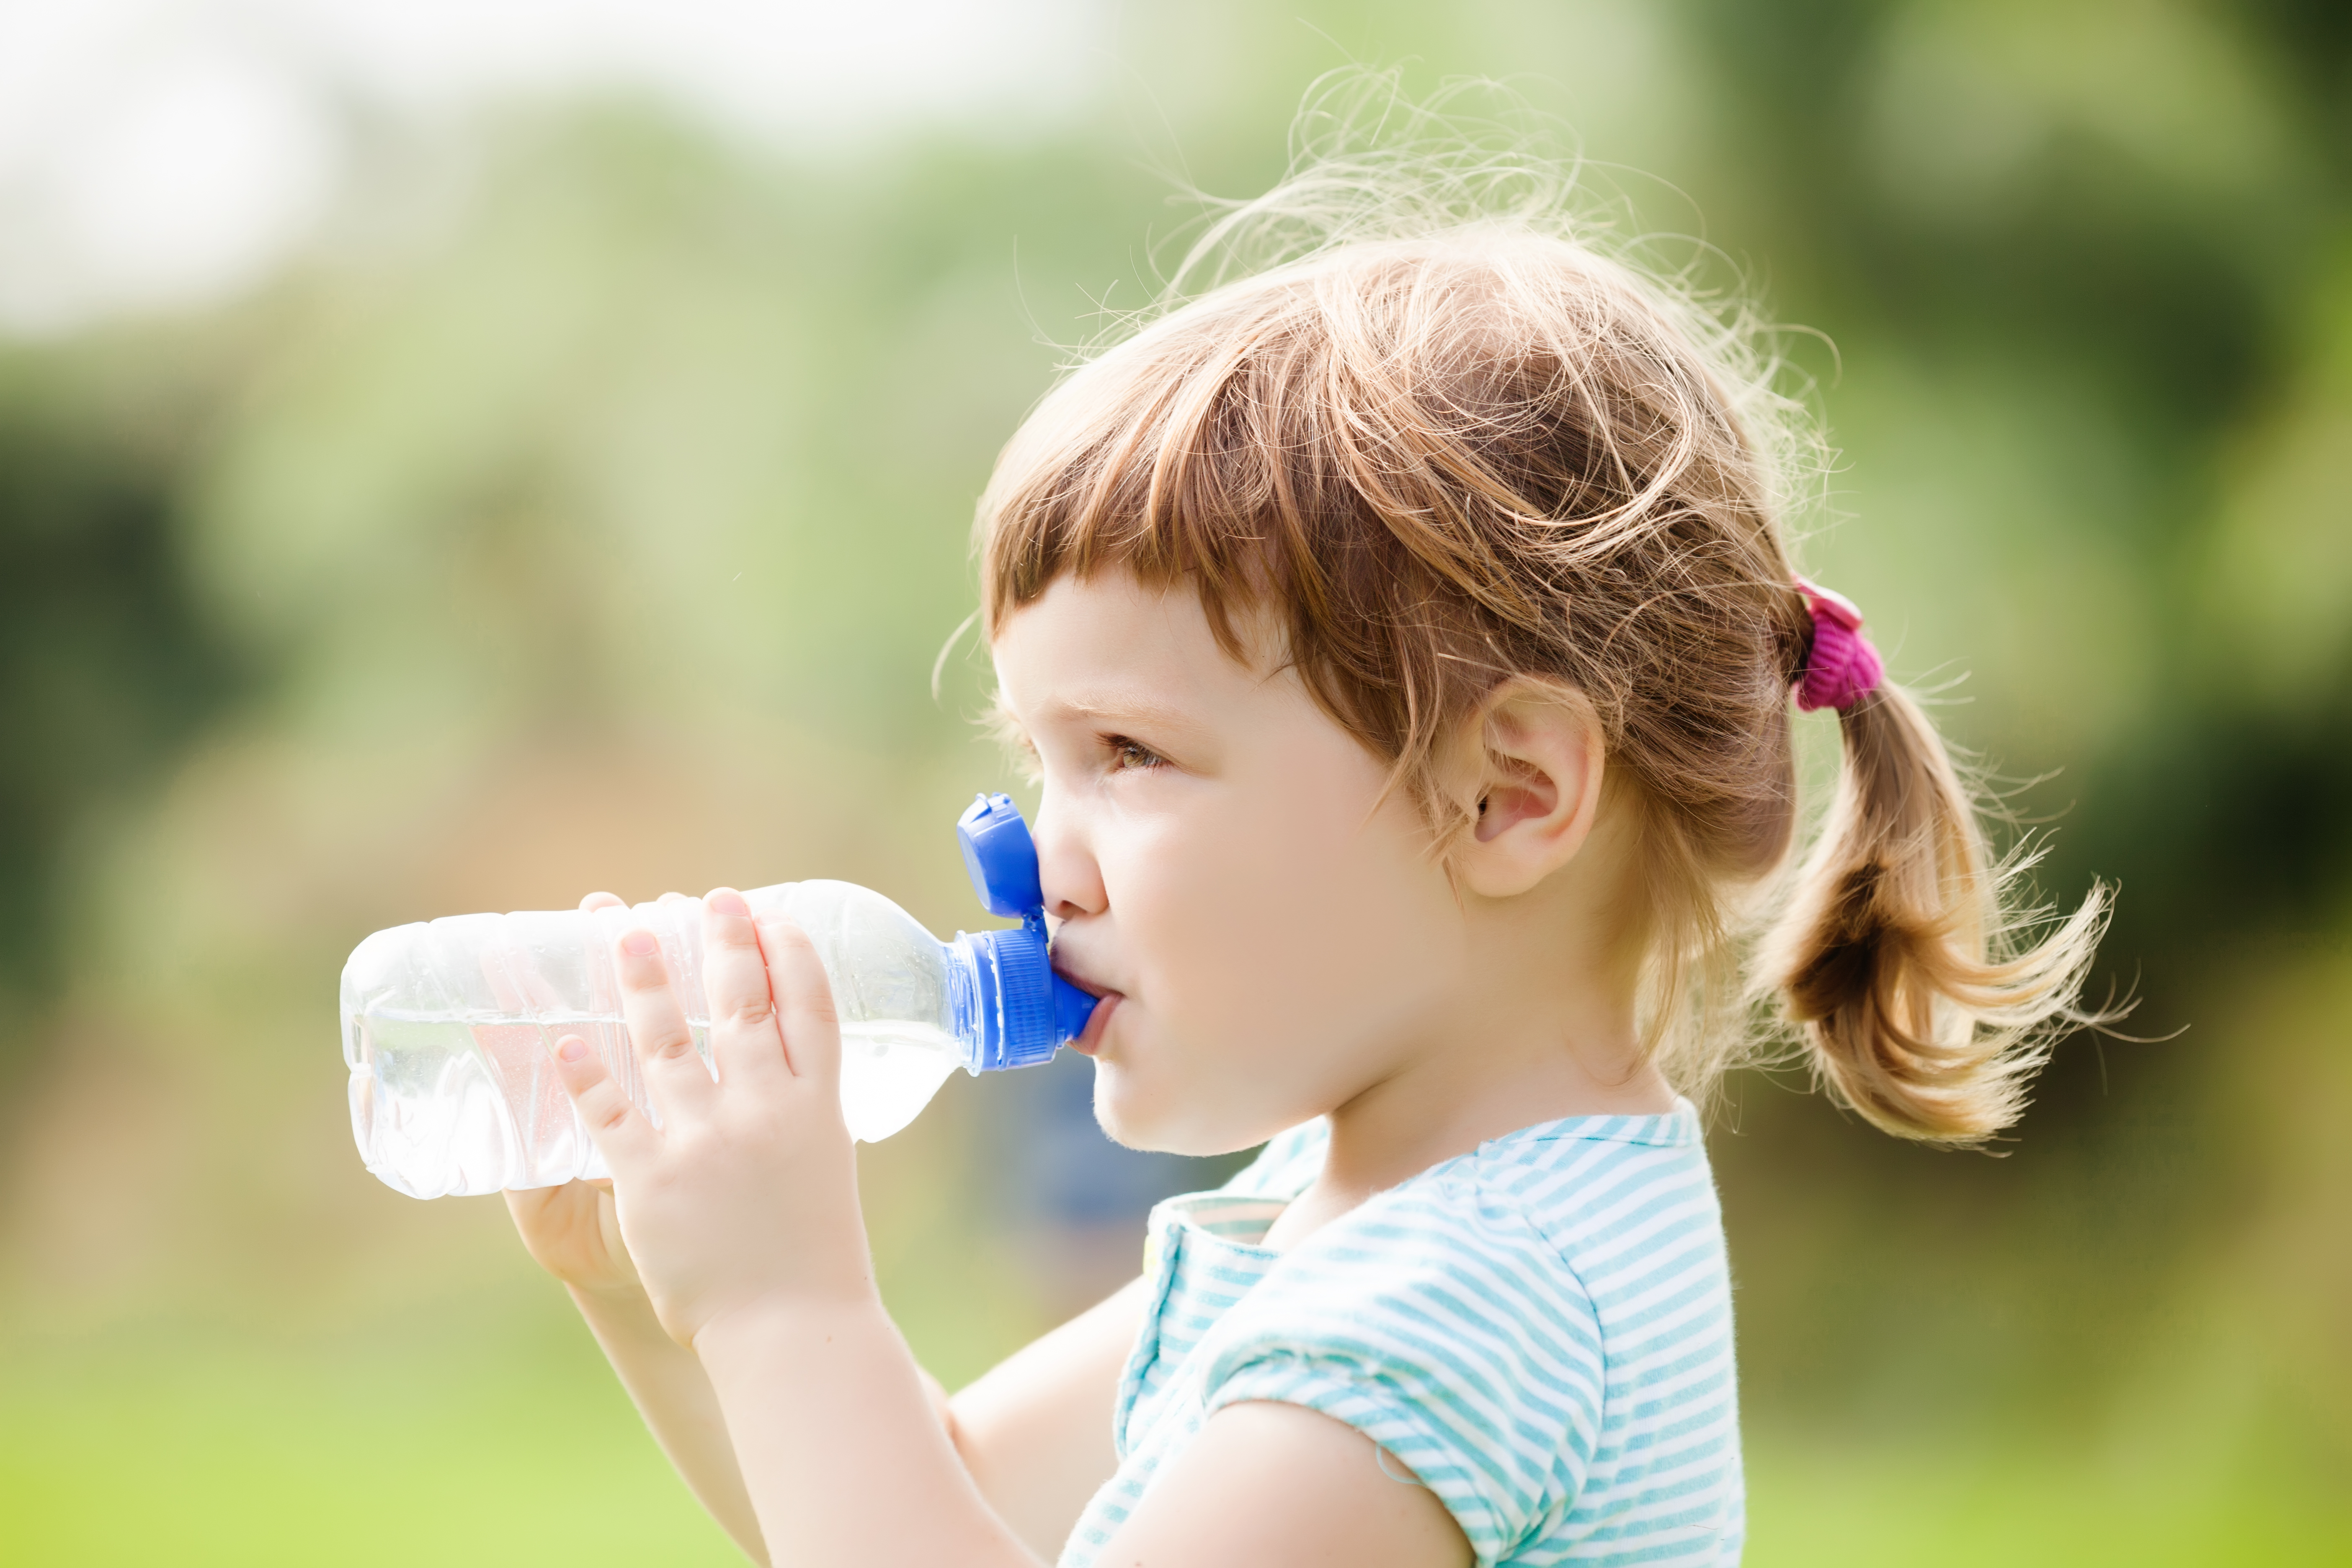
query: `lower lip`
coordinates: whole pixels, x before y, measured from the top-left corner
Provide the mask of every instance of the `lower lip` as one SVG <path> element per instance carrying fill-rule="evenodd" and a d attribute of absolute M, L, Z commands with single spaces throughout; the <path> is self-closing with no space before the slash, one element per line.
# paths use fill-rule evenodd
<path fill-rule="evenodd" d="M 1110 1016 L 1124 998 L 1118 993 L 1106 993 L 1096 1005 L 1081 1035 L 1070 1042 L 1072 1048 L 1089 1057 L 1094 1056 L 1098 1048 Z"/>

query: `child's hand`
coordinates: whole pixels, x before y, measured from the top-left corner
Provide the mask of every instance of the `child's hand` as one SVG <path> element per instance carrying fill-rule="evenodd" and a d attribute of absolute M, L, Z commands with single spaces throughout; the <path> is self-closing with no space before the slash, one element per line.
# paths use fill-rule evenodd
<path fill-rule="evenodd" d="M 635 1110 L 584 1041 L 569 1036 L 556 1044 L 557 1068 L 612 1172 L 618 1230 L 667 1332 L 688 1346 L 717 1319 L 814 1300 L 873 1300 L 870 1263 L 856 1198 L 855 1158 L 839 1102 L 840 1034 L 826 977 L 804 934 L 781 913 L 752 920 L 740 893 L 719 889 L 705 900 L 703 971 L 718 1079 L 703 1066 L 655 938 L 642 930 L 624 934 L 614 952 L 624 1011 L 660 1127 Z"/>
<path fill-rule="evenodd" d="M 540 1266 L 566 1285 L 601 1296 L 625 1296 L 642 1292 L 641 1283 L 620 1232 L 610 1180 L 570 1182 L 559 1186 L 505 1192 L 505 1199 L 526 1248 Z"/>
<path fill-rule="evenodd" d="M 642 1293 L 642 1286 L 620 1234 L 610 1180 L 573 1181 L 553 1187 L 508 1191 L 503 1194 L 524 1246 L 535 1262 L 567 1286 L 602 1296 L 614 1297 Z M 584 896 L 579 907 L 586 911 L 624 906 L 624 901 L 611 892 L 598 891 Z"/>

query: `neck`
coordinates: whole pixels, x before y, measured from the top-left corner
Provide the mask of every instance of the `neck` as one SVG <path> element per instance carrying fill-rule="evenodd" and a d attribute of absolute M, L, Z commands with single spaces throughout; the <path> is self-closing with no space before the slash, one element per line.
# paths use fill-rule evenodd
<path fill-rule="evenodd" d="M 1675 1095 L 1641 1050 L 1635 1022 L 1638 964 L 1617 942 L 1560 942 L 1561 922 L 1529 918 L 1542 911 L 1491 906 L 1470 910 L 1481 955 L 1436 1032 L 1401 1049 L 1381 1076 L 1329 1112 L 1329 1147 L 1323 1173 L 1269 1232 L 1267 1245 L 1284 1247 L 1375 1194 L 1488 1140 L 1534 1123 L 1580 1115 L 1664 1113 L 1674 1108 Z"/>

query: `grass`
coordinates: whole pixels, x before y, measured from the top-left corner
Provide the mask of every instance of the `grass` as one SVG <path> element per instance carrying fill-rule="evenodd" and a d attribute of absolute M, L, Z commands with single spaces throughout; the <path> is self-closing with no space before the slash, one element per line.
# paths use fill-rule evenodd
<path fill-rule="evenodd" d="M 562 1563 L 565 1568 L 722 1565 L 742 1561 L 676 1480 L 583 1335 L 547 1321 L 500 1335 L 502 1349 L 361 1351 L 351 1345 L 117 1347 L 100 1365 L 86 1348 L 42 1361 L 19 1355 L 0 1384 L 0 1562 L 58 1568 L 143 1564 L 335 1565 Z M 1750 1428 L 1748 1440 L 1751 1504 L 1750 1568 L 2004 1564 L 2004 1568 L 2256 1564 L 2268 1568 L 2352 1563 L 2352 1506 L 2235 1479 L 2182 1487 L 2099 1470 L 2087 1457 L 1974 1449 L 1938 1455 L 1895 1446 L 1851 1452 Z"/>
<path fill-rule="evenodd" d="M 1750 1428 L 1747 1440 L 1751 1514 L 1747 1568 L 1971 1568 L 1995 1563 L 2004 1568 L 2332 1568 L 2352 1563 L 2352 1502 L 2241 1473 L 2158 1479 L 2110 1469 L 2090 1455 L 1983 1447 L 1940 1453 L 1905 1447 L 1863 1453 L 1772 1439 Z"/>
<path fill-rule="evenodd" d="M 602 1364 L 559 1365 L 539 1357 L 514 1363 L 305 1365 L 302 1359 L 229 1352 L 19 1377 L 0 1392 L 0 1563 L 74 1568 L 170 1563 L 189 1565 L 563 1564 L 567 1568 L 741 1563 L 742 1560 L 673 1476 Z"/>

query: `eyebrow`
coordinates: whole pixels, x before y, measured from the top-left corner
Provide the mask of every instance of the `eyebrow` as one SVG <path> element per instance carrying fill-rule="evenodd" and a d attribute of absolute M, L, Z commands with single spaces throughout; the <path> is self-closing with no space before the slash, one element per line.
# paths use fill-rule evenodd
<path fill-rule="evenodd" d="M 1157 729 L 1197 732 L 1204 727 L 1195 716 L 1179 708 L 1134 693 L 1082 691 L 1075 695 L 1059 698 L 1046 705 L 1040 718 L 1048 721 L 1073 719 L 1095 722 L 1130 723 Z M 1019 734 L 1024 728 L 999 694 L 992 699 L 993 721 Z"/>

